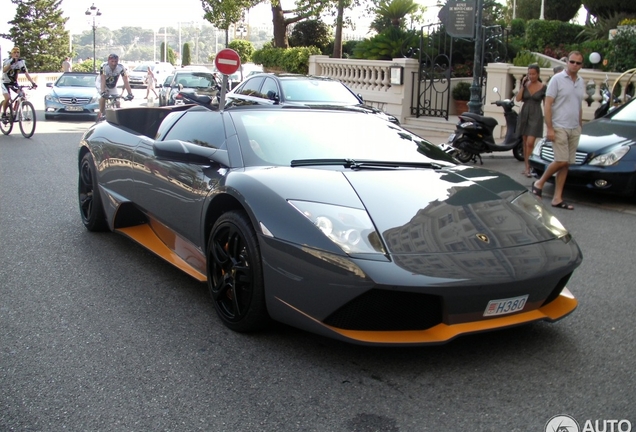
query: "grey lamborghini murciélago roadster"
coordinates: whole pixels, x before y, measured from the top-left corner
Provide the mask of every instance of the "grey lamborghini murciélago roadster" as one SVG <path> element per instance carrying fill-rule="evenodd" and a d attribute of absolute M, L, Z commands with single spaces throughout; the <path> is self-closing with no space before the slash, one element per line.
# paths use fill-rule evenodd
<path fill-rule="evenodd" d="M 388 121 L 355 109 L 242 105 L 215 112 L 202 107 L 126 108 L 107 112 L 107 121 L 95 124 L 82 137 L 79 148 L 79 204 L 83 223 L 89 231 L 112 230 L 132 239 L 200 281 L 207 282 L 218 316 L 227 327 L 242 332 L 262 329 L 270 319 L 341 340 L 368 345 L 413 345 L 445 342 L 463 334 L 502 328 L 541 320 L 556 321 L 572 312 L 578 303 L 565 285 L 583 258 L 578 246 L 563 225 L 523 186 L 495 171 L 457 165 L 434 145 Z"/>

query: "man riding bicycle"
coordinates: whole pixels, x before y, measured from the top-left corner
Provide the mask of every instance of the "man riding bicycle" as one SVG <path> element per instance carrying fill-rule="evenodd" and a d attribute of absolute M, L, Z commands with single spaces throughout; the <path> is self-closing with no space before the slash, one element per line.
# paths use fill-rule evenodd
<path fill-rule="evenodd" d="M 126 88 L 128 95 L 125 100 L 133 100 L 132 90 L 129 83 L 126 68 L 118 62 L 119 57 L 115 54 L 110 54 L 108 57 L 108 61 L 103 63 L 100 68 L 100 92 L 102 97 L 100 99 L 100 118 L 104 116 L 106 98 L 110 95 L 117 96 L 117 83 L 120 76 L 122 77 L 125 90 Z M 119 102 L 117 102 L 118 106 L 119 108 Z"/>
<path fill-rule="evenodd" d="M 6 120 L 7 115 L 6 112 L 10 102 L 10 90 L 18 91 L 14 88 L 18 85 L 18 75 L 21 71 L 31 83 L 32 88 L 37 88 L 37 86 L 29 74 L 24 60 L 20 58 L 20 48 L 16 46 L 12 48 L 10 57 L 3 62 L 2 89 L 2 95 L 4 99 L 2 103 L 2 120 Z"/>

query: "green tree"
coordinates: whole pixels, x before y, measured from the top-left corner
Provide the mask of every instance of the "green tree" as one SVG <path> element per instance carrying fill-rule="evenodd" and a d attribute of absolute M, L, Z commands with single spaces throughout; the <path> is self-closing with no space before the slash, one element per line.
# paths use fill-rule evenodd
<path fill-rule="evenodd" d="M 191 60 L 190 43 L 185 43 L 183 46 L 182 60 L 181 65 L 184 66 L 191 65 L 192 61 Z"/>
<path fill-rule="evenodd" d="M 387 23 L 394 27 L 404 29 L 406 26 L 404 20 L 404 18 L 419 11 L 421 7 L 413 0 L 393 0 L 389 1 L 385 0 L 381 0 L 375 11 L 376 17 L 371 27 L 380 33 L 388 27 Z"/>
<path fill-rule="evenodd" d="M 205 19 L 217 28 L 225 31 L 225 43 L 228 47 L 229 39 L 229 30 L 230 26 L 241 21 L 246 11 L 263 0 L 201 0 Z"/>
<path fill-rule="evenodd" d="M 566 22 L 575 17 L 581 6 L 581 0 L 570 0 L 548 1 L 544 1 L 544 16 L 545 20 L 556 20 Z M 517 0 L 516 17 L 527 20 L 534 19 L 539 19 L 542 0 Z"/>
<path fill-rule="evenodd" d="M 614 14 L 621 13 L 626 13 L 636 17 L 636 2 L 621 0 L 584 0 L 583 5 L 590 14 L 596 17 L 608 18 Z"/>
<path fill-rule="evenodd" d="M 62 11 L 60 7 L 62 0 L 11 0 L 12 3 L 17 5 L 15 18 L 7 23 L 11 25 L 8 35 L 2 33 L 2 37 L 12 40 L 15 45 L 21 47 L 21 54 L 26 59 L 29 70 L 33 72 L 47 72 L 60 71 L 61 63 L 66 56 L 70 55 L 69 50 L 70 35 L 65 29 L 65 25 L 68 19 L 62 16 Z"/>
<path fill-rule="evenodd" d="M 163 62 L 168 62 L 175 66 L 176 63 L 176 55 L 173 49 L 168 45 L 167 50 L 165 47 L 165 43 L 161 41 L 160 48 L 160 61 Z M 167 51 L 167 59 L 166 61 L 165 55 Z"/>
<path fill-rule="evenodd" d="M 332 39 L 332 33 L 330 27 L 326 25 L 323 21 L 317 20 L 305 20 L 294 25 L 289 40 L 289 45 L 292 47 L 309 46 L 315 46 L 319 48 L 325 53 L 325 47 L 327 47 Z"/>
<path fill-rule="evenodd" d="M 251 61 L 252 56 L 254 52 L 254 48 L 251 42 L 245 40 L 239 39 L 234 39 L 228 44 L 228 48 L 232 49 L 238 53 L 240 58 L 241 64 L 243 64 Z"/>
<path fill-rule="evenodd" d="M 274 39 L 274 46 L 280 48 L 286 48 L 289 46 L 288 41 L 287 30 L 288 26 L 297 22 L 313 17 L 318 18 L 323 10 L 324 10 L 333 4 L 328 1 L 318 0 L 297 0 L 295 9 L 283 9 L 282 5 L 280 0 L 201 0 L 203 6 L 205 19 L 217 28 L 225 30 L 226 34 L 226 44 L 229 42 L 228 31 L 231 25 L 240 22 L 243 18 L 245 11 L 263 2 L 267 1 L 271 4 Z"/>

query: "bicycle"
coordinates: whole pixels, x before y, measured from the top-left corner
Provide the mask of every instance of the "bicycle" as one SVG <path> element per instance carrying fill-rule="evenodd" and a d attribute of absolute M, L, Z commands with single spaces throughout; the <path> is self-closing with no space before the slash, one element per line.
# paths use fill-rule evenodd
<path fill-rule="evenodd" d="M 21 133 L 26 138 L 30 138 L 34 134 L 36 126 L 36 114 L 33 104 L 27 100 L 27 96 L 24 89 L 31 89 L 36 88 L 33 86 L 15 86 L 11 88 L 16 94 L 9 102 L 6 113 L 7 117 L 0 120 L 0 129 L 4 135 L 9 135 L 12 131 L 14 122 L 19 122 Z"/>
<path fill-rule="evenodd" d="M 107 94 L 100 95 L 105 99 L 105 111 L 111 109 L 119 108 L 120 103 L 119 100 L 122 99 L 129 101 L 133 99 L 132 95 L 123 97 L 121 94 L 117 95 Z M 107 117 L 100 112 L 97 118 L 97 123 L 102 121 Z"/>

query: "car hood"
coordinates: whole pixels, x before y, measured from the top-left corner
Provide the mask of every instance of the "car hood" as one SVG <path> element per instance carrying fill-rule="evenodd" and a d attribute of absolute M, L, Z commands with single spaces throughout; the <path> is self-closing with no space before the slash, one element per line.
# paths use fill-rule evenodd
<path fill-rule="evenodd" d="M 617 121 L 613 121 L 609 118 L 602 118 L 585 124 L 582 129 L 582 133 L 577 150 L 588 153 L 602 153 L 606 147 L 623 144 L 635 145 L 635 141 L 636 133 L 636 123 Z"/>
<path fill-rule="evenodd" d="M 446 252 L 450 253 L 516 247 L 554 239 L 554 235 L 535 219 L 511 201 L 528 190 L 506 176 L 489 170 L 460 168 L 446 171 L 405 170 L 399 172 L 377 171 L 361 171 L 344 173 L 366 208 L 391 254 L 421 254 Z M 409 237 L 408 243 L 401 240 Z M 480 236 L 486 239 L 481 241 Z"/>
<path fill-rule="evenodd" d="M 86 97 L 90 98 L 98 95 L 97 89 L 93 87 L 53 87 L 50 94 L 59 97 Z"/>
<path fill-rule="evenodd" d="M 366 209 L 378 232 L 392 254 L 458 253 L 464 251 L 480 251 L 522 246 L 552 240 L 556 236 L 534 217 L 512 202 L 518 195 L 528 192 L 526 188 L 506 176 L 496 172 L 477 168 L 459 166 L 448 169 L 404 169 L 396 170 L 366 169 L 354 171 L 298 167 L 292 168 L 261 169 L 251 173 L 261 185 L 265 185 L 285 202 L 289 200 L 302 200 L 355 208 Z M 251 186 L 250 191 L 254 200 L 262 201 L 269 214 L 276 213 L 276 217 L 264 216 L 274 225 L 281 225 L 281 232 L 289 232 L 289 227 L 280 216 L 281 209 L 274 210 L 270 207 L 271 201 L 266 202 L 268 194 Z M 411 238 L 411 242 L 403 242 L 402 238 Z"/>

